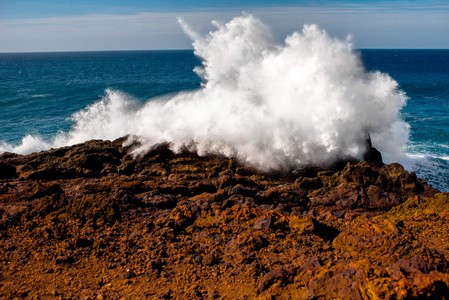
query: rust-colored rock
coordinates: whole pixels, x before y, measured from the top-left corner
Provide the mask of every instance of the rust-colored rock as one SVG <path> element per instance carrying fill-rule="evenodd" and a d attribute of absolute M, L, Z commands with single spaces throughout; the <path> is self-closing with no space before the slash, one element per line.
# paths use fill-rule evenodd
<path fill-rule="evenodd" d="M 373 150 L 366 155 L 367 162 L 341 162 L 325 170 L 310 168 L 280 175 L 259 172 L 230 159 L 219 157 L 200 157 L 191 153 L 173 154 L 167 144 L 157 145 L 143 157 L 133 159 L 122 145 L 123 139 L 112 141 L 90 141 L 82 144 L 25 156 L 8 153 L 0 154 L 0 299 L 7 299 L 261 299 L 409 299 L 416 298 L 449 299 L 449 194 L 439 192 L 398 164 L 382 165 L 379 153 Z"/>

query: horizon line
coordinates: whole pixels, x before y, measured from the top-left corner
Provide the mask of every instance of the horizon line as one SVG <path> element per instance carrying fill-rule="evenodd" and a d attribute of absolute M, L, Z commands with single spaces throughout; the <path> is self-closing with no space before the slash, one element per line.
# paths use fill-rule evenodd
<path fill-rule="evenodd" d="M 131 52 L 162 51 L 194 51 L 194 48 L 174 48 L 170 49 L 123 49 L 101 50 L 65 50 L 43 51 L 12 51 L 0 52 L 0 54 L 35 54 L 56 53 L 81 53 L 104 52 Z M 449 48 L 368 48 L 362 47 L 364 48 L 353 48 L 353 50 L 449 50 Z"/>

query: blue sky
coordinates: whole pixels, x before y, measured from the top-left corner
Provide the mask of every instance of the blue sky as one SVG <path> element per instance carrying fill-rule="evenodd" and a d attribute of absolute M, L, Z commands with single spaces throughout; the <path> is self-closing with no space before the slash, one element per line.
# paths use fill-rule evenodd
<path fill-rule="evenodd" d="M 213 29 L 211 20 L 226 22 L 245 12 L 256 16 L 269 25 L 277 41 L 281 44 L 287 35 L 300 30 L 304 24 L 316 23 L 333 36 L 343 39 L 350 33 L 353 37 L 355 48 L 449 48 L 449 1 L 445 0 L 349 1 L 302 1 L 286 0 L 274 1 L 254 0 L 238 1 L 168 0 L 162 1 L 126 0 L 0 0 L 0 52 L 80 51 L 85 50 L 134 50 L 157 49 L 184 49 L 191 48 L 191 41 L 182 31 L 177 22 L 177 17 L 181 17 L 195 30 L 204 34 Z"/>

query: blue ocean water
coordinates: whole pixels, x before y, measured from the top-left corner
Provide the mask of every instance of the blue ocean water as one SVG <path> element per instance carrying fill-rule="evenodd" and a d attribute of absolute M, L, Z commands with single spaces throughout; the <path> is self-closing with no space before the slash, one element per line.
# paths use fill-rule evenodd
<path fill-rule="evenodd" d="M 141 102 L 145 102 L 154 97 L 201 88 L 201 80 L 192 70 L 202 62 L 190 50 L 179 51 L 137 51 L 101 52 L 32 53 L 0 54 L 0 150 L 5 151 L 19 144 L 26 135 L 38 136 L 45 140 L 49 141 L 60 132 L 68 132 L 73 124 L 72 115 L 103 98 L 108 90 L 120 91 Z M 433 185 L 442 190 L 449 190 L 449 50 L 368 50 L 362 49 L 360 54 L 367 70 L 387 73 L 399 83 L 399 88 L 405 92 L 408 98 L 407 104 L 402 111 L 402 116 L 410 126 L 410 140 L 407 151 L 407 161 L 402 162 L 408 169 L 417 173 L 419 177 L 426 178 Z"/>
<path fill-rule="evenodd" d="M 0 142 L 18 144 L 26 134 L 34 135 L 38 134 L 45 139 L 49 139 L 59 131 L 68 131 L 72 123 L 70 118 L 74 113 L 103 98 L 107 89 L 123 91 L 139 100 L 144 101 L 157 96 L 198 88 L 201 80 L 192 70 L 201 63 L 191 50 L 184 51 L 139 51 L 93 52 L 37 53 L 0 53 Z"/>
<path fill-rule="evenodd" d="M 434 186 L 444 191 L 449 191 L 449 50 L 361 50 L 361 57 L 368 70 L 377 70 L 387 73 L 399 83 L 399 88 L 405 92 L 408 98 L 407 104 L 402 111 L 403 118 L 410 126 L 410 140 L 407 151 L 410 160 L 402 163 L 408 168 L 416 172 L 419 177 L 427 179 Z"/>

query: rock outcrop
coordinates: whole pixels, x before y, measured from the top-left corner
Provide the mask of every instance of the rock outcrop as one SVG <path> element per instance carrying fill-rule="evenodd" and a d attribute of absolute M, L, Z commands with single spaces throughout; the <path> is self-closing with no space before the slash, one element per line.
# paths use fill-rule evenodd
<path fill-rule="evenodd" d="M 373 150 L 366 157 L 369 161 L 340 164 L 328 170 L 310 169 L 281 176 L 256 171 L 233 160 L 220 157 L 200 157 L 191 153 L 173 154 L 166 145 L 158 145 L 144 157 L 133 159 L 119 141 L 96 141 L 24 156 L 8 153 L 0 155 L 0 298 L 5 299 L 252 299 L 411 299 L 416 298 L 449 299 L 449 194 L 439 192 L 398 164 L 385 165 L 379 162 L 379 154 Z"/>

